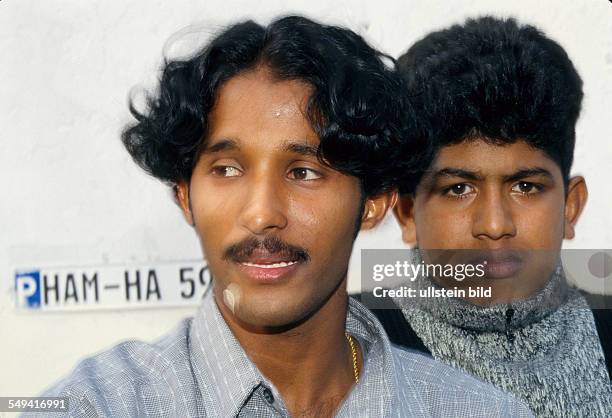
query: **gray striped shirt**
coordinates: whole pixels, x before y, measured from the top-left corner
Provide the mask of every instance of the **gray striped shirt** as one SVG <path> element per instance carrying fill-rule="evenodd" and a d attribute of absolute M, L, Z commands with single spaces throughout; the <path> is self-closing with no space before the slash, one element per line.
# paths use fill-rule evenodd
<path fill-rule="evenodd" d="M 70 410 L 66 416 L 79 417 L 288 417 L 289 413 L 277 389 L 251 362 L 223 319 L 210 291 L 204 298 L 196 317 L 182 321 L 176 329 L 160 340 L 152 344 L 135 341 L 124 342 L 107 351 L 82 361 L 70 375 L 47 392 L 44 396 L 64 396 L 69 398 Z M 515 398 L 431 358 L 392 346 L 378 320 L 359 302 L 350 298 L 345 329 L 358 340 L 364 356 L 364 364 L 360 380 L 340 406 L 336 417 L 531 417 L 531 412 Z"/>

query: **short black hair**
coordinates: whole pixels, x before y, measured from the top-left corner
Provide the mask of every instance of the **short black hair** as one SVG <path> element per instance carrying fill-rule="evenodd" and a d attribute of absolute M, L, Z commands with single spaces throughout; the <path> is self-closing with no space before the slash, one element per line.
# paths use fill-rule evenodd
<path fill-rule="evenodd" d="M 410 96 L 422 131 L 434 145 L 435 152 L 444 146 L 478 138 L 497 145 L 510 144 L 523 139 L 533 147 L 542 150 L 559 165 L 566 185 L 568 181 L 573 158 L 575 139 L 575 126 L 580 112 L 583 95 L 581 79 L 564 49 L 533 26 L 520 24 L 514 19 L 501 19 L 488 16 L 475 19 L 468 19 L 464 24 L 431 33 L 416 43 L 398 59 L 398 70 L 407 82 Z M 408 179 L 401 181 L 400 192 L 411 193 L 410 185 L 414 180 L 412 173 Z"/>
<path fill-rule="evenodd" d="M 141 113 L 130 100 L 130 110 L 136 121 L 122 132 L 122 142 L 139 166 L 157 178 L 171 185 L 190 179 L 194 165 L 206 139 L 208 115 L 213 108 L 220 87 L 231 78 L 243 72 L 265 67 L 276 80 L 303 80 L 314 88 L 307 107 L 307 117 L 321 141 L 318 150 L 320 159 L 333 168 L 359 178 L 365 196 L 371 196 L 395 188 L 400 171 L 414 171 L 421 149 L 428 146 L 424 139 L 404 140 L 413 122 L 410 105 L 405 95 L 397 94 L 405 88 L 403 80 L 395 70 L 393 59 L 371 47 L 357 34 L 347 29 L 321 24 L 300 16 L 287 16 L 276 20 L 264 27 L 252 21 L 245 21 L 232 25 L 219 34 L 191 58 L 179 60 L 165 60 L 158 89 L 148 95 L 146 110 Z M 403 159 L 401 164 L 392 163 L 400 153 L 408 153 L 414 157 Z"/>

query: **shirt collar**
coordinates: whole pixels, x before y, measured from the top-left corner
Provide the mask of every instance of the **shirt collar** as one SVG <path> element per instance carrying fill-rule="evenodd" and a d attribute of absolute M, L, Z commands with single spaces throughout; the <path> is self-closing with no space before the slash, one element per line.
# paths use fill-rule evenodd
<path fill-rule="evenodd" d="M 190 332 L 190 355 L 195 376 L 207 410 L 211 409 L 211 416 L 233 417 L 237 415 L 242 405 L 246 402 L 253 392 L 265 379 L 248 357 L 224 320 L 217 306 L 211 289 L 207 292 L 195 317 Z"/>
<path fill-rule="evenodd" d="M 214 300 L 213 292 L 209 291 L 204 297 L 192 325 L 190 332 L 190 354 L 195 377 L 206 406 L 213 416 L 236 416 L 256 388 L 262 384 L 271 388 L 275 396 L 279 396 L 278 391 L 265 378 L 246 354 L 224 320 Z M 382 326 L 375 317 L 363 304 L 349 297 L 346 325 L 346 331 L 358 340 L 364 361 L 360 375 L 360 380 L 343 403 L 336 416 L 355 416 L 366 411 L 376 411 L 378 416 L 387 416 L 393 409 L 393 403 L 397 389 L 397 379 L 391 346 Z"/>
<path fill-rule="evenodd" d="M 359 383 L 353 389 L 337 413 L 338 417 L 362 416 L 366 410 L 377 416 L 383 417 L 390 415 L 393 410 L 393 403 L 396 399 L 397 389 L 397 373 L 393 358 L 391 344 L 382 326 L 375 316 L 361 303 L 350 297 L 349 299 L 346 326 L 346 332 L 357 339 L 361 348 L 364 361 L 360 375 Z"/>

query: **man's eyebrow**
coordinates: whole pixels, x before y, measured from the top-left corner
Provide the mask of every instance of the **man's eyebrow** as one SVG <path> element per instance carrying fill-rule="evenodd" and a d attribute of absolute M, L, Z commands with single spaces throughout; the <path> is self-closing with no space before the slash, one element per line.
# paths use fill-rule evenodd
<path fill-rule="evenodd" d="M 284 148 L 285 151 L 305 156 L 316 157 L 318 154 L 318 146 L 316 146 L 301 142 L 289 142 Z"/>
<path fill-rule="evenodd" d="M 469 180 L 481 180 L 482 176 L 477 172 L 459 168 L 447 167 L 436 171 L 435 170 L 432 174 L 434 178 L 443 177 L 458 177 L 463 178 Z"/>
<path fill-rule="evenodd" d="M 202 150 L 202 154 L 217 153 L 217 152 L 240 149 L 238 145 L 235 140 L 229 139 L 224 139 L 219 141 L 212 145 L 207 146 Z"/>
<path fill-rule="evenodd" d="M 548 179 L 553 180 L 553 176 L 550 171 L 544 168 L 540 167 L 531 167 L 525 168 L 520 169 L 514 173 L 506 176 L 504 176 L 504 181 L 509 182 L 516 181 L 525 178 L 534 176 L 538 176 L 538 175 L 547 177 Z"/>
<path fill-rule="evenodd" d="M 533 176 L 544 176 L 552 180 L 554 175 L 548 170 L 541 167 L 529 167 L 527 168 L 522 168 L 511 174 L 503 176 L 502 178 L 504 182 L 510 182 Z M 459 168 L 447 167 L 433 172 L 432 174 L 434 178 L 443 177 L 458 177 L 474 181 L 484 179 L 478 172 Z"/>

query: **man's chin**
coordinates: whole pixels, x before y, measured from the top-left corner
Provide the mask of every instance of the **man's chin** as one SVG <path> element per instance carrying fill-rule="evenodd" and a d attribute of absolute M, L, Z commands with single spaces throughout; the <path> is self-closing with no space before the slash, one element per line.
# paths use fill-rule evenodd
<path fill-rule="evenodd" d="M 308 310 L 294 304 L 290 304 L 290 301 L 286 301 L 282 305 L 278 304 L 271 304 L 267 306 L 263 306 L 257 303 L 252 303 L 246 302 L 234 312 L 234 316 L 241 326 L 255 332 L 272 333 L 286 331 L 297 326 L 306 320 L 312 314 Z"/>
<path fill-rule="evenodd" d="M 224 287 L 214 289 L 218 305 L 223 305 L 223 312 L 225 316 L 230 315 L 240 327 L 256 332 L 282 332 L 302 324 L 322 309 L 330 299 L 337 288 L 330 288 L 327 293 L 322 288 L 317 289 L 310 285 L 313 280 L 295 280 L 281 285 L 260 286 L 236 282 L 232 282 Z"/>

